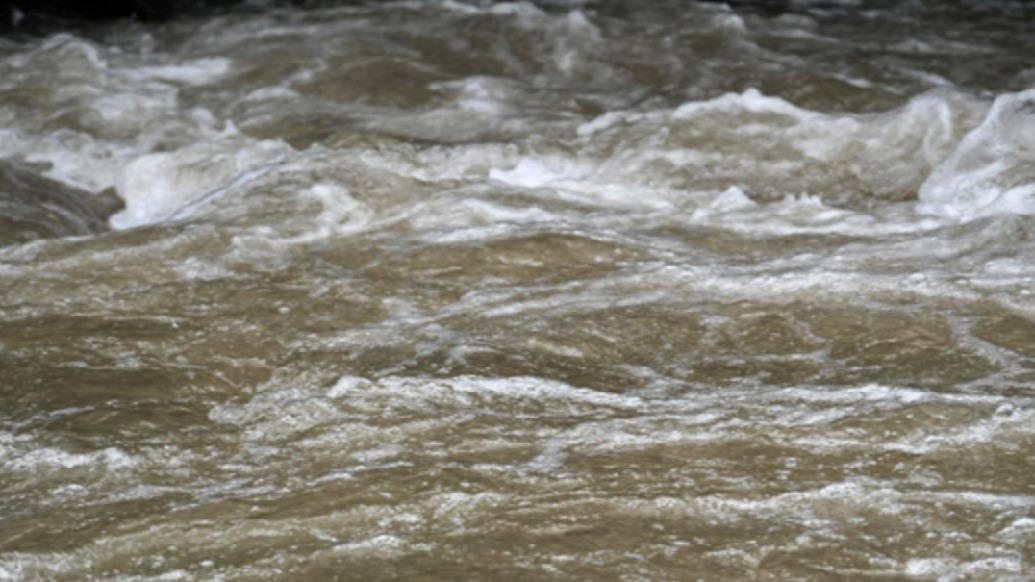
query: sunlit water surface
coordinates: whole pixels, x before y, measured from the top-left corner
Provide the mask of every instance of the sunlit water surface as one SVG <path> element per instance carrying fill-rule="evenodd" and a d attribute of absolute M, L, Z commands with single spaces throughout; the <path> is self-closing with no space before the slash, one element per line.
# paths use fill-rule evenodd
<path fill-rule="evenodd" d="M 0 40 L 0 578 L 19 580 L 327 580 L 1029 580 L 1035 578 L 1035 93 L 1035 5 L 1008 3 L 797 3 L 793 12 L 690 2 L 516 3 L 478 4 L 441 1 L 339 7 L 270 8 Z"/>

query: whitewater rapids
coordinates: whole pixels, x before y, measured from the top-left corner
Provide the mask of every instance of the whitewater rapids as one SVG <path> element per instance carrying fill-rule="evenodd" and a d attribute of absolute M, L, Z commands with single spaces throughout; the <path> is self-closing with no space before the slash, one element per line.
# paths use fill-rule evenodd
<path fill-rule="evenodd" d="M 270 4 L 155 23 L 125 22 L 0 39 L 0 580 L 380 580 L 1029 580 L 1035 578 L 1035 66 L 1035 5 L 1009 2 L 796 2 L 788 13 L 749 3 L 621 2 L 480 3 L 442 1 L 292 7 Z"/>

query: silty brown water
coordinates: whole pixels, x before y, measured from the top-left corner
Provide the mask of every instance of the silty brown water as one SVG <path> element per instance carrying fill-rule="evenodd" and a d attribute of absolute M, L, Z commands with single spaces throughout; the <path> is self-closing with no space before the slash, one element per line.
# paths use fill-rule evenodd
<path fill-rule="evenodd" d="M 1035 73 L 1032 5 L 1009 3 L 799 3 L 792 12 L 688 2 L 462 3 L 446 1 L 242 10 L 157 24 L 122 23 L 0 44 L 0 487 L 0 579 L 573 580 L 1025 580 L 1035 576 L 1035 295 Z M 114 195 L 125 205 L 105 223 Z"/>

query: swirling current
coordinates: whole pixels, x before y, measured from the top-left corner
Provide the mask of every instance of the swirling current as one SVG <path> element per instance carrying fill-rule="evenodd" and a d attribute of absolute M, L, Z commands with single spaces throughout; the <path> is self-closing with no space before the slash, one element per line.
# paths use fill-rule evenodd
<path fill-rule="evenodd" d="M 431 0 L 370 3 L 254 3 L 157 22 L 120 21 L 0 37 L 0 580 L 1035 580 L 1035 4 L 1005 0 L 939 2 L 870 0 L 708 3 L 685 0 L 506 2 Z"/>

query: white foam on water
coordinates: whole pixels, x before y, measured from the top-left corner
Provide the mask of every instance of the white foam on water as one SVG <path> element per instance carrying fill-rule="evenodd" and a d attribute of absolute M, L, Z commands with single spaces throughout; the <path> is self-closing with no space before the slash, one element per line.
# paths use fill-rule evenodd
<path fill-rule="evenodd" d="M 248 426 L 250 430 L 245 436 L 252 440 L 280 440 L 312 429 L 317 426 L 345 419 L 346 415 L 330 400 L 296 385 L 290 381 L 285 385 L 275 380 L 271 389 L 259 393 L 243 405 L 227 403 L 214 407 L 209 414 L 210 420 L 221 423 L 231 423 Z"/>
<path fill-rule="evenodd" d="M 513 83 L 506 80 L 491 77 L 475 76 L 453 81 L 434 83 L 429 87 L 435 90 L 452 94 L 457 105 L 461 110 L 488 116 L 502 116 L 512 111 L 510 103 L 513 92 Z"/>
<path fill-rule="evenodd" d="M 502 378 L 467 376 L 444 378 L 390 376 L 374 379 L 345 375 L 324 392 L 313 390 L 311 379 L 282 377 L 270 382 L 266 388 L 244 403 L 225 403 L 212 409 L 208 417 L 215 422 L 235 424 L 244 428 L 243 438 L 250 443 L 279 442 L 308 433 L 310 445 L 337 443 L 353 449 L 350 458 L 353 464 L 366 465 L 397 457 L 413 449 L 406 436 L 439 427 L 455 415 L 481 414 L 490 417 L 507 417 L 517 414 L 613 414 L 618 411 L 646 410 L 651 405 L 637 397 L 580 388 L 555 380 L 532 377 L 514 377 Z M 431 415 L 388 428 L 367 424 L 364 419 L 414 414 Z M 564 455 L 559 440 L 556 447 L 543 452 L 544 456 L 530 465 L 529 469 L 561 461 Z"/>
<path fill-rule="evenodd" d="M 381 558 L 389 558 L 396 557 L 402 554 L 408 545 L 404 540 L 396 536 L 388 534 L 383 534 L 360 541 L 335 545 L 328 549 L 317 552 L 313 557 L 319 559 L 329 553 L 340 555 L 346 555 L 375 556 Z"/>
<path fill-rule="evenodd" d="M 200 85 L 214 81 L 230 69 L 227 59 L 215 58 L 152 66 L 140 63 L 140 58 L 66 34 L 52 36 L 34 50 L 0 63 L 7 75 L 0 77 L 0 86 L 18 87 L 22 85 L 52 87 L 40 93 L 38 108 L 23 113 L 15 109 L 8 135 L 0 141 L 0 153 L 6 157 L 21 156 L 30 161 L 51 163 L 48 176 L 90 190 L 100 190 L 111 186 L 113 173 L 130 158 L 150 150 L 156 141 L 167 140 L 167 135 L 181 132 L 199 121 L 179 103 L 179 85 Z M 48 128 L 49 123 L 63 116 L 72 121 Z M 25 107 L 15 100 L 9 107 Z"/>
<path fill-rule="evenodd" d="M 576 130 L 577 135 L 582 138 L 588 138 L 598 133 L 615 128 L 624 124 L 637 123 L 649 118 L 649 114 L 634 112 L 625 112 L 617 111 L 602 114 L 593 119 L 578 126 Z"/>
<path fill-rule="evenodd" d="M 620 409 L 634 409 L 644 404 L 639 398 L 575 387 L 560 381 L 534 377 L 518 377 L 500 378 L 469 376 L 458 376 L 446 379 L 394 377 L 387 377 L 372 381 L 346 376 L 341 378 L 332 393 L 347 395 L 347 400 L 351 405 L 368 398 L 399 400 L 400 404 L 411 406 L 442 406 L 451 402 L 463 405 L 476 404 L 504 405 L 508 402 L 526 401 L 559 405 L 573 404 Z M 366 386 L 361 392 L 355 388 L 359 385 Z"/>
<path fill-rule="evenodd" d="M 946 216 L 962 222 L 994 214 L 1035 214 L 1035 89 L 1018 93 L 999 95 L 983 123 L 967 135 L 948 159 L 935 169 L 920 188 L 918 211 Z"/>
<path fill-rule="evenodd" d="M 191 160 L 190 150 L 205 149 L 197 143 L 179 152 L 146 153 L 142 155 L 128 144 L 96 143 L 83 148 L 84 135 L 75 148 L 78 152 L 100 148 L 93 162 L 77 164 L 66 148 L 48 155 L 38 143 L 9 146 L 5 150 L 34 150 L 34 160 L 53 162 L 52 176 L 97 190 L 113 185 L 112 175 L 119 176 L 119 189 L 127 198 L 127 209 L 112 221 L 117 228 L 125 228 L 167 218 L 176 207 L 214 189 L 249 163 L 233 162 L 236 170 L 212 171 L 208 179 L 197 172 L 198 159 Z M 71 51 L 84 57 L 93 67 L 134 83 L 152 93 L 114 92 L 95 103 L 96 111 L 111 122 L 154 117 L 158 111 L 175 107 L 175 87 L 156 93 L 155 83 L 197 86 L 221 80 L 233 67 L 231 59 L 210 57 L 178 63 L 129 67 L 117 66 L 90 44 L 68 36 L 48 42 L 44 48 Z M 646 207 L 661 210 L 672 208 L 671 195 L 627 181 L 598 179 L 599 165 L 569 164 L 562 168 L 526 157 L 510 168 L 492 167 L 489 176 L 494 179 L 527 188 L 549 188 L 580 194 L 572 199 L 580 203 L 594 198 L 583 195 L 595 190 L 598 203 Z M 850 128 L 877 123 L 860 117 L 823 115 L 796 106 L 783 99 L 749 89 L 741 93 L 730 93 L 708 101 L 687 103 L 672 112 L 673 121 L 692 121 L 703 115 L 774 114 L 790 118 L 803 128 L 814 124 L 818 128 L 798 137 L 795 146 L 808 156 L 822 159 L 838 149 L 838 127 Z M 922 140 L 924 163 L 937 163 L 953 126 L 944 101 L 929 95 L 912 100 L 901 112 L 884 117 L 898 119 L 888 126 L 913 131 L 924 124 L 932 128 Z M 900 232 L 918 226 L 901 219 L 893 227 L 880 224 L 889 217 L 841 213 L 806 203 L 819 195 L 804 193 L 795 199 L 795 215 L 809 214 L 811 232 L 861 232 L 872 229 L 876 235 Z M 497 118 L 509 112 L 513 98 L 512 85 L 497 79 L 478 77 L 438 84 L 460 92 L 459 105 Z M 611 112 L 577 127 L 578 136 L 588 138 L 617 129 L 619 125 L 655 122 L 657 116 L 636 112 Z M 739 220 L 757 229 L 767 215 L 777 215 L 776 222 L 785 221 L 787 204 L 768 207 L 751 218 L 731 214 L 718 223 L 732 227 Z M 557 20 L 568 28 L 587 31 L 591 37 L 600 33 L 584 14 L 576 10 Z M 1025 187 L 1006 191 L 988 210 L 996 208 L 1016 211 L 1029 190 Z M 534 6 L 519 3 L 512 5 L 492 5 L 489 11 L 527 11 Z M 271 88 L 251 92 L 250 99 L 285 97 Z M 936 190 L 937 176 L 947 172 L 939 169 L 929 180 L 924 192 Z M 156 175 L 150 188 L 132 174 Z M 445 3 L 452 8 L 482 12 L 483 7 Z M 701 208 L 695 215 L 700 219 L 722 208 Z M 921 229 L 931 228 L 938 223 L 930 220 L 918 222 Z M 1010 172 L 1009 167 L 994 167 L 992 173 Z M 927 211 L 932 208 L 929 194 L 924 196 Z M 95 176 L 83 175 L 91 168 L 98 168 Z M 96 164 L 97 158 L 109 160 L 106 166 Z M 736 14 L 719 13 L 716 17 L 731 18 Z M 795 228 L 776 227 L 776 233 Z M 886 142 L 891 135 L 876 134 Z M 940 214 L 950 214 L 942 204 Z"/>
<path fill-rule="evenodd" d="M 493 167 L 489 172 L 490 179 L 521 188 L 545 190 L 551 192 L 553 196 L 571 204 L 588 206 L 611 210 L 647 212 L 670 211 L 674 209 L 676 199 L 689 197 L 686 193 L 664 189 L 660 189 L 618 179 L 610 182 L 607 176 L 598 176 L 599 167 L 584 162 L 556 157 L 522 157 L 510 168 Z"/>
<path fill-rule="evenodd" d="M 313 241 L 330 237 L 357 233 L 365 229 L 374 217 L 374 213 L 369 206 L 356 200 L 347 188 L 333 183 L 317 183 L 302 193 L 318 201 L 321 207 L 319 214 L 314 218 L 304 234 L 288 239 L 291 242 Z"/>
<path fill-rule="evenodd" d="M 940 581 L 945 580 L 969 579 L 973 577 L 983 578 L 995 574 L 995 580 L 1020 580 L 1020 578 L 1004 578 L 1006 574 L 1020 575 L 1024 573 L 1024 562 L 1019 556 L 996 556 L 970 561 L 963 561 L 953 558 L 946 557 L 930 558 L 916 558 L 907 560 L 903 573 L 907 576 L 923 579 L 936 579 Z"/>
<path fill-rule="evenodd" d="M 524 469 L 533 472 L 555 474 L 565 466 L 566 454 L 564 449 L 565 443 L 558 441 L 547 443 L 541 453 L 524 465 Z"/>
<path fill-rule="evenodd" d="M 209 132 L 216 122 L 211 117 L 201 126 L 211 143 L 197 143 L 169 152 L 139 154 L 133 146 L 94 141 L 91 137 L 70 135 L 78 150 L 97 151 L 96 157 L 107 159 L 106 167 L 79 155 L 71 156 L 63 143 L 48 155 L 38 142 L 30 144 L 10 131 L 0 141 L 9 150 L 34 150 L 33 159 L 53 163 L 52 176 L 97 190 L 114 185 L 127 200 L 127 208 L 111 220 L 115 228 L 126 228 L 167 219 L 199 198 L 205 197 L 264 162 L 284 159 L 269 142 L 248 143 L 228 129 L 214 135 Z M 548 189 L 567 202 L 616 209 L 621 208 L 655 212 L 672 210 L 701 194 L 646 186 L 596 162 L 556 157 L 520 157 L 514 165 L 499 167 L 499 154 L 491 151 L 482 157 L 491 179 L 524 188 Z M 751 208 L 746 196 L 731 206 L 733 190 L 727 189 L 712 202 L 692 211 L 693 220 L 735 229 L 781 235 L 799 232 L 885 235 L 919 229 L 928 230 L 945 224 L 933 217 L 911 219 L 899 212 L 870 214 L 829 208 L 815 195 L 788 196 L 783 202 Z M 834 118 L 800 109 L 783 100 L 750 90 L 740 94 L 730 94 L 710 101 L 686 104 L 672 113 L 675 120 L 691 120 L 702 114 L 774 113 L 795 118 L 799 124 L 816 124 L 820 127 L 859 123 L 848 118 Z M 154 98 L 126 93 L 110 96 L 96 105 L 103 116 L 124 116 L 127 120 L 150 116 L 169 105 L 169 93 Z M 508 89 L 493 97 L 495 79 L 473 78 L 446 84 L 471 95 L 459 99 L 483 113 L 497 117 L 507 110 Z M 576 130 L 583 139 L 614 130 L 619 124 L 657 123 L 658 116 L 619 112 L 603 115 Z M 947 120 L 944 103 L 929 95 L 910 102 L 895 127 L 915 127 L 929 111 Z M 204 83 L 220 77 L 229 65 L 225 61 L 203 61 L 198 65 L 185 65 L 179 82 Z M 933 124 L 924 141 L 924 160 L 936 160 L 948 137 L 946 121 Z M 832 144 L 808 136 L 797 143 L 811 157 L 828 156 Z M 476 164 L 478 147 L 466 147 L 472 166 L 448 166 L 454 176 L 469 177 Z M 317 225 L 311 238 L 330 235 L 332 231 Z M 254 92 L 255 99 L 269 97 Z M 672 157 L 676 152 L 661 152 L 665 156 Z"/>
<path fill-rule="evenodd" d="M 698 102 L 691 102 L 683 104 L 672 113 L 672 117 L 676 119 L 690 119 L 704 112 L 719 111 L 744 111 L 752 113 L 771 113 L 783 115 L 801 120 L 808 120 L 823 116 L 821 114 L 800 108 L 781 98 L 763 95 L 758 89 L 750 88 L 741 93 L 728 93 L 714 99 Z"/>
<path fill-rule="evenodd" d="M 713 201 L 694 210 L 688 221 L 694 223 L 721 226 L 726 229 L 754 236 L 783 236 L 799 234 L 837 234 L 873 237 L 929 231 L 945 226 L 946 221 L 931 217 L 919 217 L 907 212 L 902 208 L 886 207 L 883 212 L 858 212 L 827 206 L 817 195 L 787 196 L 782 201 L 766 204 L 758 204 L 745 195 L 741 188 L 733 187 L 717 195 Z"/>
<path fill-rule="evenodd" d="M 489 14 L 506 15 L 543 16 L 545 13 L 534 4 L 527 2 L 502 2 L 491 4 L 487 10 Z"/>
<path fill-rule="evenodd" d="M 6 460 L 5 465 L 10 469 L 19 471 L 72 469 L 81 468 L 99 468 L 109 470 L 127 469 L 136 466 L 138 462 L 135 458 L 118 448 L 112 447 L 89 453 L 70 453 L 60 449 L 46 447 L 32 450 L 22 455 Z"/>
<path fill-rule="evenodd" d="M 191 86 L 200 86 L 212 83 L 221 79 L 232 69 L 232 63 L 230 59 L 221 57 L 211 57 L 180 63 L 139 67 L 126 71 L 129 77 L 139 80 L 157 80 L 174 83 L 179 83 Z"/>
<path fill-rule="evenodd" d="M 140 120 L 159 115 L 176 107 L 176 96 L 170 93 L 158 94 L 144 94 L 125 91 L 105 94 L 92 101 L 91 108 L 103 118 L 104 123 L 110 126 L 140 123 Z"/>
<path fill-rule="evenodd" d="M 955 427 L 944 434 L 936 434 L 907 440 L 903 445 L 913 445 L 920 450 L 931 450 L 942 447 L 951 448 L 963 448 L 977 444 L 988 444 L 1007 449 L 1018 447 L 1014 441 L 1030 438 L 1035 434 L 1035 427 L 1031 426 L 1035 418 L 1035 409 L 1016 409 L 1006 414 L 993 416 L 973 423 Z"/>
<path fill-rule="evenodd" d="M 16 129 L 0 129 L 0 156 L 11 158 L 23 157 L 27 162 L 47 164 L 52 167 L 43 173 L 48 177 L 75 187 L 91 191 L 100 191 L 113 185 L 112 179 L 127 158 L 131 158 L 136 152 L 134 147 L 100 141 L 90 136 L 66 130 L 59 130 L 45 136 L 29 136 Z"/>
<path fill-rule="evenodd" d="M 868 402 L 912 404 L 920 402 L 949 402 L 993 404 L 1006 401 L 1003 397 L 994 395 L 943 393 L 911 388 L 871 384 L 866 386 L 829 389 L 799 387 L 780 389 L 767 394 L 766 397 L 782 400 L 830 403 L 855 403 Z"/>
<path fill-rule="evenodd" d="M 939 91 L 917 96 L 898 109 L 877 115 L 824 114 L 800 108 L 781 98 L 767 96 L 752 88 L 742 93 L 730 93 L 711 100 L 687 103 L 671 112 L 608 112 L 575 127 L 575 133 L 588 154 L 599 150 L 603 158 L 582 157 L 571 160 L 527 157 L 509 169 L 495 169 L 492 177 L 515 185 L 584 191 L 604 185 L 624 186 L 627 198 L 657 197 L 694 213 L 697 220 L 746 231 L 765 232 L 775 235 L 807 232 L 881 236 L 937 228 L 951 222 L 943 217 L 917 215 L 909 204 L 867 205 L 866 212 L 829 206 L 826 199 L 859 199 L 860 195 L 901 199 L 920 186 L 924 177 L 953 151 L 959 138 L 988 109 L 984 103 L 962 93 Z M 725 193 L 734 187 L 750 199 L 760 189 L 771 198 L 771 183 L 785 181 L 787 188 L 801 188 L 783 194 L 784 200 L 747 213 L 747 204 L 724 208 L 731 194 L 716 202 L 700 201 L 697 192 L 685 189 L 701 174 L 715 181 L 725 178 L 729 186 L 716 192 Z M 683 185 L 683 196 L 673 195 L 673 187 L 658 188 L 666 182 Z M 675 141 L 673 133 L 691 132 L 692 141 Z"/>
<path fill-rule="evenodd" d="M 1035 518 L 1025 517 L 1014 520 L 1007 525 L 993 536 L 997 541 L 1010 542 L 1028 540 L 1035 540 Z"/>
<path fill-rule="evenodd" d="M 292 155 L 290 148 L 281 142 L 268 140 L 258 141 L 244 138 L 231 126 L 211 142 L 201 142 L 172 152 L 147 154 L 134 159 L 122 168 L 115 181 L 115 188 L 125 202 L 125 209 L 111 217 L 110 222 L 114 228 L 123 229 L 160 221 L 182 214 L 182 210 L 232 185 L 240 179 L 247 179 L 258 170 L 281 162 Z"/>
<path fill-rule="evenodd" d="M 489 172 L 492 179 L 527 188 L 537 188 L 547 186 L 572 179 L 571 177 L 562 172 L 557 171 L 541 161 L 527 158 L 522 158 L 513 168 L 507 169 L 494 168 Z M 578 180 L 577 176 L 574 180 Z"/>

